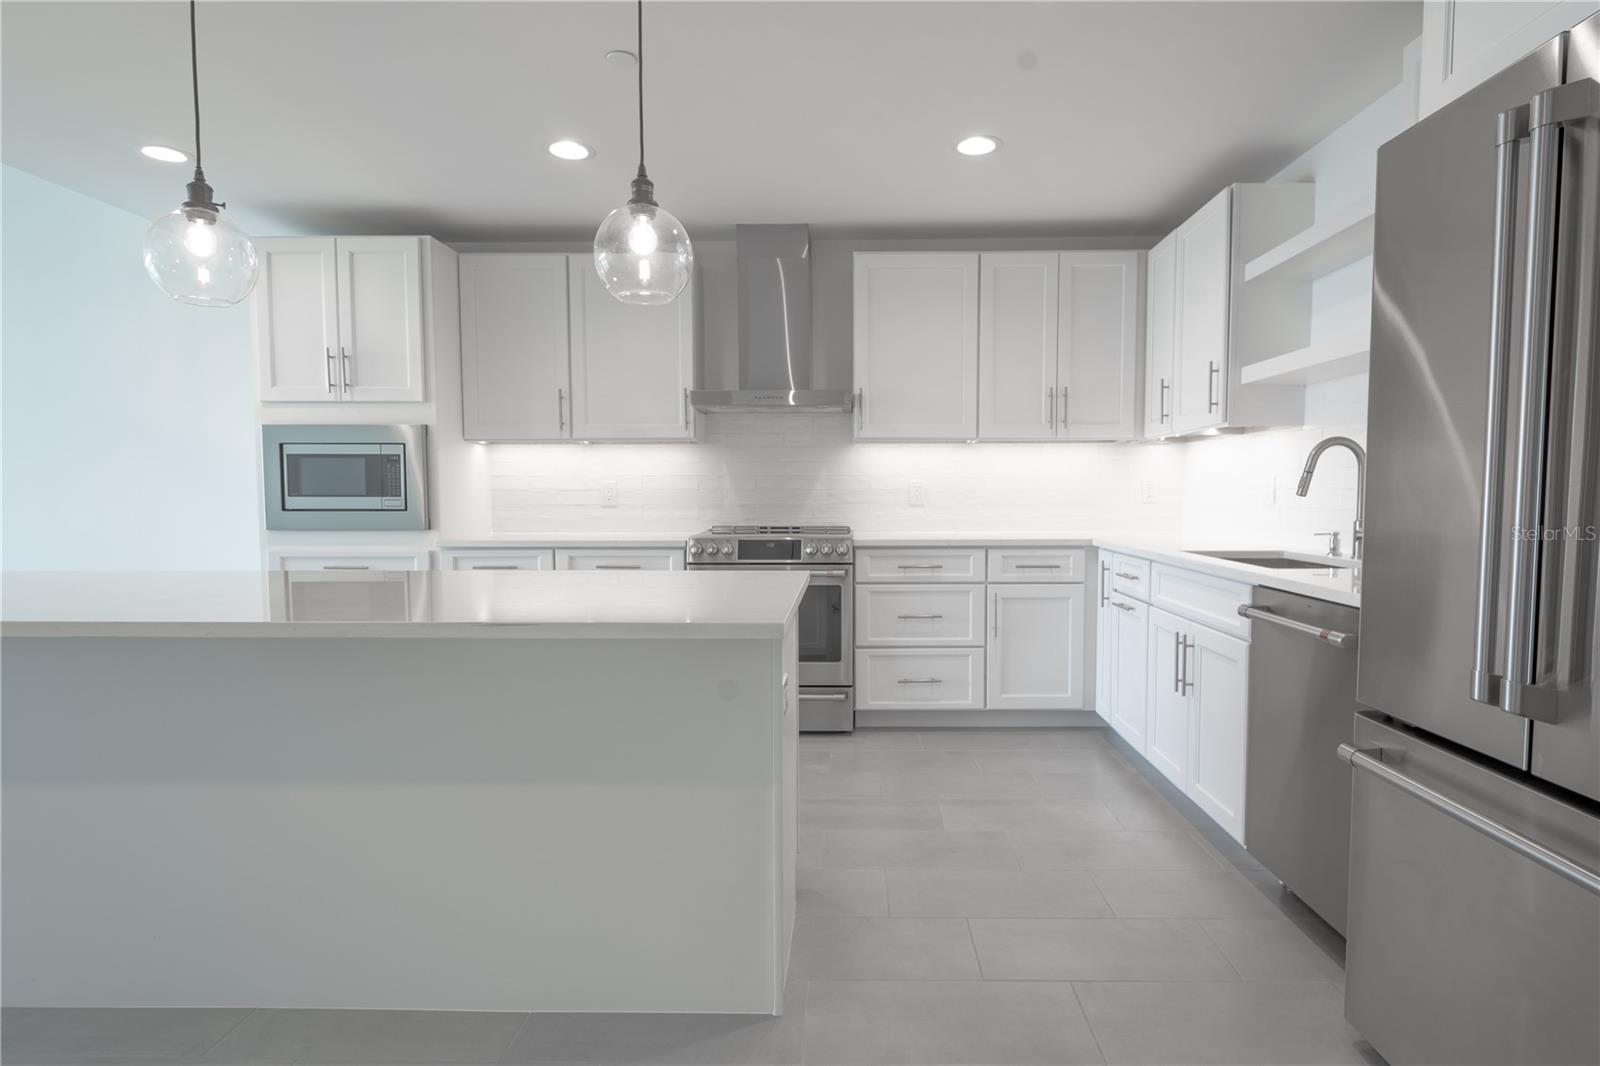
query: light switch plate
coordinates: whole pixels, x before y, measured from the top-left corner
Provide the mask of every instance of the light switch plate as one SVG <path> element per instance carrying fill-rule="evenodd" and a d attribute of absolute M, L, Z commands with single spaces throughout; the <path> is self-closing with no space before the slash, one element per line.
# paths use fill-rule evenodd
<path fill-rule="evenodd" d="M 613 481 L 600 482 L 600 490 L 601 506 L 605 508 L 615 508 L 618 504 L 618 490 L 617 483 Z"/>
<path fill-rule="evenodd" d="M 909 506 L 918 507 L 925 506 L 925 494 L 924 483 L 919 480 L 913 480 L 908 483 L 908 492 L 907 497 Z"/>

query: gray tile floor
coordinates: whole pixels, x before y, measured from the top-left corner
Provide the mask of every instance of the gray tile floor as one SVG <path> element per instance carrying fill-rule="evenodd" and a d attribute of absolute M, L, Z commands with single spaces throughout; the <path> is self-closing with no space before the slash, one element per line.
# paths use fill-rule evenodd
<path fill-rule="evenodd" d="M 799 906 L 784 1017 L 241 1010 L 7 1010 L 0 1047 L 5 1063 L 348 1063 L 1065 1064 L 1071 1063 L 1382 1064 L 1342 1017 L 1342 940 L 1141 760 L 1104 729 L 1011 731 L 863 731 L 849 737 L 802 737 Z"/>

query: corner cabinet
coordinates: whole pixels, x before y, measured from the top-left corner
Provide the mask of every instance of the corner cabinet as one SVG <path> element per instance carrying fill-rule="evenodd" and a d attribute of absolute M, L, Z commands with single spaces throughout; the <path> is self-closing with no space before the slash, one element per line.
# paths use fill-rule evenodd
<path fill-rule="evenodd" d="M 460 256 L 461 356 L 464 437 L 474 440 L 513 441 L 561 440 L 570 438 L 569 400 L 570 394 L 567 256 L 558 254 L 465 254 Z"/>
<path fill-rule="evenodd" d="M 671 303 L 655 306 L 623 304 L 606 291 L 588 256 L 568 256 L 568 284 L 571 373 L 570 436 L 580 440 L 690 440 L 694 437 L 695 415 L 688 398 L 694 379 L 697 326 L 696 283 L 693 276 L 683 292 Z"/>
<path fill-rule="evenodd" d="M 402 402 L 425 399 L 422 237 L 336 237 L 332 238 L 266 238 L 258 241 L 262 269 L 252 301 L 260 399 L 265 402 Z"/>
<path fill-rule="evenodd" d="M 1567 29 L 1600 12 L 1600 1 L 1562 2 L 1551 0 L 1487 3 L 1470 0 L 1428 0 L 1422 5 L 1423 17 L 1419 59 L 1418 118 L 1429 115 Z"/>
<path fill-rule="evenodd" d="M 854 260 L 854 328 L 855 438 L 862 440 L 970 440 L 978 436 L 979 255 L 964 253 L 856 253 Z"/>

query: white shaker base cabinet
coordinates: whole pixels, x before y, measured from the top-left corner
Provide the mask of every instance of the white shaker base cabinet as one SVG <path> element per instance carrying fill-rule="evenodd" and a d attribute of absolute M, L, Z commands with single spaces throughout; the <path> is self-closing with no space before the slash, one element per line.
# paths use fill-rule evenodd
<path fill-rule="evenodd" d="M 557 548 L 554 552 L 554 568 L 559 570 L 622 571 L 663 571 L 684 569 L 684 555 L 682 549 L 655 549 L 635 548 L 605 549 L 579 549 Z"/>
<path fill-rule="evenodd" d="M 855 690 L 858 709 L 883 709 L 934 708 L 950 710 L 976 710 L 984 706 L 984 656 L 982 648 L 917 649 L 903 648 L 857 648 L 855 663 Z"/>
<path fill-rule="evenodd" d="M 1182 680 L 1182 660 L 1186 650 L 1185 621 L 1156 607 L 1149 611 L 1148 664 L 1146 674 L 1148 681 L 1149 730 L 1145 752 L 1146 758 L 1178 788 L 1188 791 L 1191 741 L 1190 698 Z"/>
<path fill-rule="evenodd" d="M 994 709 L 1025 709 L 1080 708 L 1084 706 L 1084 586 L 1079 584 L 990 585 L 990 631 L 987 652 L 987 707 Z"/>
<path fill-rule="evenodd" d="M 1145 667 L 1148 657 L 1147 605 L 1114 594 L 1109 597 L 1109 632 L 1103 635 L 1109 644 L 1108 665 L 1112 695 L 1110 703 L 1110 724 L 1124 740 L 1140 752 L 1146 752 L 1148 732 L 1148 689 Z"/>
<path fill-rule="evenodd" d="M 1184 670 L 1190 703 L 1190 798 L 1241 843 L 1245 838 L 1244 807 L 1249 647 L 1246 642 L 1197 626 L 1191 626 Z"/>

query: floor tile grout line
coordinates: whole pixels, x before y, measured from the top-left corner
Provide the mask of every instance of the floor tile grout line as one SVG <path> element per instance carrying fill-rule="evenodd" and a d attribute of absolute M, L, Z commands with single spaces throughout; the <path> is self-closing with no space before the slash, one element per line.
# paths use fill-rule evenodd
<path fill-rule="evenodd" d="M 1069 981 L 1068 984 L 1082 1016 L 1086 1027 L 1095 1043 L 1101 1062 L 1106 1064 L 1109 1060 L 1102 1044 L 1079 994 L 1076 981 Z"/>
<path fill-rule="evenodd" d="M 1197 919 L 1196 922 L 1202 934 L 1206 939 L 1224 959 L 1237 976 L 1240 981 L 1249 983 L 1233 959 L 1212 934 L 1205 924 L 1206 920 L 1217 920 L 1215 919 Z"/>
<path fill-rule="evenodd" d="M 968 917 L 965 921 L 966 927 L 969 934 L 969 942 L 971 945 L 975 964 L 978 970 L 978 977 L 980 981 L 988 980 L 982 966 L 981 957 L 976 946 L 975 935 L 972 925 L 972 919 Z"/>
<path fill-rule="evenodd" d="M 505 1063 L 509 1061 L 508 1057 L 523 1033 L 528 1027 L 533 1016 L 533 1012 L 525 1012 L 521 1022 L 509 1040 L 496 1057 L 497 1063 Z"/>
<path fill-rule="evenodd" d="M 256 1008 L 251 1008 L 246 1010 L 229 1028 L 195 1057 L 195 1061 L 202 1062 L 219 1046 L 241 1026 L 260 1010 Z"/>

